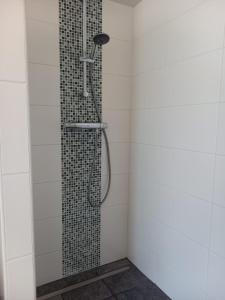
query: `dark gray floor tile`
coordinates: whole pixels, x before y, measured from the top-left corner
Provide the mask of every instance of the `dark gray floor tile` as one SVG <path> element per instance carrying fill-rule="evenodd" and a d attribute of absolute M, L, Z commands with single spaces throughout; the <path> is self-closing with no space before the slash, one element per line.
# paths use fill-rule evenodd
<path fill-rule="evenodd" d="M 111 297 L 112 295 L 110 291 L 102 281 L 97 281 L 99 282 L 96 282 L 87 286 L 85 286 L 81 288 L 79 288 L 73 291 L 62 295 L 63 300 L 103 300 Z"/>
<path fill-rule="evenodd" d="M 47 299 L 49 300 L 63 300 L 61 296 L 56 296 L 54 297 Z"/>
<path fill-rule="evenodd" d="M 149 280 L 139 271 L 134 267 L 130 267 L 132 268 L 130 270 L 113 276 L 105 279 L 104 280 L 105 283 L 111 291 L 115 294 L 119 294 L 125 291 L 127 291 L 136 288 L 140 286 L 142 287 L 146 287 L 149 289 L 154 287 L 154 284 Z"/>
<path fill-rule="evenodd" d="M 118 295 L 117 296 L 117 300 L 142 300 L 151 299 L 149 294 L 149 298 L 147 298 L 144 296 L 142 294 L 139 290 L 135 288 L 136 289 L 133 289 L 129 291 L 122 293 Z"/>

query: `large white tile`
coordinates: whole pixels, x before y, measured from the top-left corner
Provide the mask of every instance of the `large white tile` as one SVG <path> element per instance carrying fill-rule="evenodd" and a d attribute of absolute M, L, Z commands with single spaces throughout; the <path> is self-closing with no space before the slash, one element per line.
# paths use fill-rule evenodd
<path fill-rule="evenodd" d="M 4 212 L 5 223 L 6 241 L 6 254 L 8 259 L 10 259 L 21 256 L 24 256 L 32 252 L 32 219 L 31 200 L 31 191 L 30 180 L 29 175 L 25 174 L 20 174 L 18 175 L 5 175 L 3 178 L 3 190 Z"/>
<path fill-rule="evenodd" d="M 59 252 L 55 252 L 44 255 L 38 256 L 36 256 L 36 276 L 37 286 L 39 286 L 59 279 L 62 278 L 62 254 L 60 250 Z"/>
<path fill-rule="evenodd" d="M 129 171 L 129 143 L 110 143 L 110 148 L 111 164 L 112 174 L 127 174 Z M 107 169 L 106 159 L 105 148 L 102 153 L 102 172 L 103 176 L 106 175 Z"/>
<path fill-rule="evenodd" d="M 152 69 L 161 68 L 165 66 L 167 50 L 167 41 L 168 37 L 167 28 L 161 27 L 156 30 L 148 34 L 148 36 L 141 36 L 134 40 L 133 47 L 133 70 L 134 74 L 140 73 L 148 71 Z"/>
<path fill-rule="evenodd" d="M 124 40 L 130 40 L 132 39 L 133 31 L 133 8 L 128 6 L 122 5 L 114 2 L 110 0 L 104 0 L 103 3 L 103 31 L 107 33 L 112 37 Z"/>
<path fill-rule="evenodd" d="M 108 123 L 108 127 L 107 131 L 110 142 L 129 142 L 130 138 L 130 111 L 120 110 L 122 111 L 116 110 L 107 110 L 103 111 L 103 117 L 104 121 Z"/>
<path fill-rule="evenodd" d="M 225 238 L 224 234 L 225 222 L 225 208 L 218 206 L 214 205 L 213 209 L 212 226 L 212 234 L 211 232 L 212 238 L 212 244 L 211 246 L 213 251 L 219 255 L 225 258 Z"/>
<path fill-rule="evenodd" d="M 221 156 L 217 156 L 216 158 L 215 175 L 215 185 L 214 198 L 214 202 L 221 205 L 225 206 L 225 184 L 224 186 L 225 178 L 225 157 Z"/>
<path fill-rule="evenodd" d="M 220 89 L 221 70 L 222 54 L 222 50 L 217 50 L 204 55 L 199 56 L 174 65 L 169 68 L 168 73 L 169 91 L 170 95 L 168 104 L 194 104 L 203 103 L 218 102 Z"/>
<path fill-rule="evenodd" d="M 168 70 L 165 68 L 162 69 L 154 70 L 145 73 L 137 74 L 133 79 L 133 89 L 132 108 L 135 109 L 153 108 L 154 107 L 167 106 L 174 103 L 171 97 L 170 98 L 171 93 L 169 87 L 169 81 Z"/>
<path fill-rule="evenodd" d="M 27 21 L 28 34 L 27 38 L 28 40 L 28 56 L 29 62 L 34 63 L 44 64 L 58 66 L 59 64 L 59 36 L 58 27 L 54 24 L 31 20 Z"/>
<path fill-rule="evenodd" d="M 217 153 L 224 155 L 225 155 L 225 103 L 221 103 L 219 106 L 219 112 L 218 129 L 217 146 Z"/>
<path fill-rule="evenodd" d="M 61 179 L 61 152 L 60 145 L 46 145 L 44 146 L 33 146 L 32 149 L 32 158 L 33 178 L 33 182 L 35 183 L 39 183 L 51 181 L 60 181 Z"/>
<path fill-rule="evenodd" d="M 199 54 L 205 52 L 223 47 L 224 32 L 225 18 L 225 4 L 223 0 L 210 1 L 206 1 L 205 4 L 200 6 L 194 10 L 191 10 L 181 18 L 177 19 L 168 26 L 168 54 L 167 58 L 168 62 L 170 62 Z"/>
<path fill-rule="evenodd" d="M 145 202 L 144 206 L 149 209 L 149 213 L 155 218 L 161 222 L 176 229 L 192 239 L 203 245 L 207 247 L 209 246 L 209 232 L 210 226 L 211 206 L 209 202 L 193 197 L 184 193 L 179 190 L 165 186 L 157 185 L 158 184 L 153 185 L 148 178 L 141 176 L 140 181 L 141 179 L 146 186 L 145 193 L 147 188 L 147 193 L 142 195 L 139 190 L 139 197 L 144 197 L 143 201 Z M 192 222 L 189 222 L 191 218 Z"/>
<path fill-rule="evenodd" d="M 117 74 L 120 75 L 131 75 L 132 67 L 132 59 L 131 42 L 114 39 L 112 38 L 109 44 L 105 45 L 103 49 L 103 73 Z"/>
<path fill-rule="evenodd" d="M 51 218 L 39 220 L 36 220 L 34 225 L 35 233 L 35 251 L 36 255 L 39 255 L 48 253 L 60 250 L 61 249 L 62 239 L 62 218 L 60 217 L 54 217 L 56 218 Z"/>
<path fill-rule="evenodd" d="M 30 110 L 31 126 L 31 144 L 33 145 L 54 144 L 58 144 L 58 146 L 61 142 L 61 124 L 60 109 L 57 105 L 57 107 L 43 106 L 32 106 Z"/>
<path fill-rule="evenodd" d="M 26 13 L 28 18 L 30 18 L 48 22 L 50 22 L 54 23 L 58 25 L 59 11 L 59 5 L 58 0 L 37 0 L 39 1 L 33 0 L 26 0 Z"/>
<path fill-rule="evenodd" d="M 168 268 L 166 265 L 162 265 L 161 263 L 157 264 L 157 270 L 156 283 L 171 299 L 176 300 L 181 300 L 179 299 L 186 300 L 195 299 L 202 300 L 206 300 L 205 296 L 205 292 L 198 284 L 198 282 L 194 282 L 190 276 L 190 274 L 186 274 L 185 272 L 180 272 L 177 270 L 172 268 Z"/>
<path fill-rule="evenodd" d="M 54 66 L 41 65 L 37 64 L 33 64 L 29 63 L 29 82 L 30 104 L 33 105 L 49 105 L 60 106 L 60 91 L 59 68 Z"/>
<path fill-rule="evenodd" d="M 191 195 L 211 201 L 212 198 L 213 184 L 214 156 L 211 155 L 194 152 L 166 149 L 158 147 L 154 147 L 143 145 L 138 145 L 132 145 L 131 158 L 131 172 L 138 175 L 142 174 L 148 178 L 150 182 L 154 183 L 167 185 L 178 189 Z"/>
<path fill-rule="evenodd" d="M 35 281 L 33 272 L 34 270 L 33 261 L 33 257 L 31 256 L 27 256 L 22 258 L 21 258 L 11 261 L 7 263 L 7 299 L 14 300 L 22 299 L 25 300 L 32 300 L 36 299 L 35 286 Z"/>
<path fill-rule="evenodd" d="M 58 216 L 62 214 L 62 198 L 61 183 L 62 182 L 59 181 L 55 182 L 50 182 L 37 184 L 33 184 L 33 193 L 34 213 L 34 217 L 37 221 L 38 220 L 46 218 L 54 217 Z"/>
<path fill-rule="evenodd" d="M 118 260 L 123 258 L 127 256 L 127 206 L 118 205 L 113 207 L 105 207 L 102 209 L 101 220 L 101 263 L 104 264 Z"/>
<path fill-rule="evenodd" d="M 218 108 L 217 104 L 206 104 L 208 105 L 185 106 L 169 108 L 134 111 L 132 124 L 133 130 L 133 134 L 132 141 L 155 145 L 159 145 L 179 148 L 212 153 L 216 152 L 216 142 L 217 116 Z"/>
<path fill-rule="evenodd" d="M 104 74 L 103 77 L 103 91 L 102 89 L 103 97 L 103 111 L 109 109 L 113 109 L 118 110 L 123 109 L 127 110 L 130 109 L 131 99 L 132 95 L 131 90 L 132 92 L 132 78 L 127 76 L 122 76 L 111 74 Z"/>
<path fill-rule="evenodd" d="M 128 202 L 128 174 L 122 174 L 118 175 L 112 175 L 111 186 L 109 194 L 107 199 L 104 205 L 107 206 L 114 206 L 120 204 L 127 204 Z M 107 177 L 103 177 L 102 180 L 102 195 L 104 195 L 106 188 L 106 183 Z"/>
<path fill-rule="evenodd" d="M 25 21 L 24 6 L 24 2 L 20 0 L 10 0 L 6 1 L 0 1 L 0 34 L 1 38 L 0 57 L 0 80 L 22 81 L 26 81 L 26 73 L 25 34 Z"/>
<path fill-rule="evenodd" d="M 225 59 L 223 59 L 222 69 L 222 73 L 221 86 L 221 93 L 220 97 L 221 101 L 223 101 L 224 103 L 225 99 Z M 223 58 L 225 54 L 225 47 L 223 50 Z"/>
<path fill-rule="evenodd" d="M 208 281 L 208 287 L 207 287 L 209 298 L 211 300 L 211 299 L 216 300 L 220 300 L 224 298 L 225 296 L 225 287 L 224 283 L 225 271 L 225 260 L 211 253 L 209 261 Z"/>
<path fill-rule="evenodd" d="M 0 83 L 0 126 L 2 131 L 1 135 L 2 145 L 1 157 L 2 163 L 2 169 L 3 173 L 27 172 L 29 168 L 28 137 L 28 119 L 27 112 L 28 108 L 27 101 L 27 95 L 26 84 L 6 83 Z"/>
<path fill-rule="evenodd" d="M 203 0 L 172 0 L 169 2 L 165 2 L 164 0 L 152 1 L 146 0 L 142 0 L 140 4 L 136 7 L 134 11 L 135 13 L 135 17 L 134 21 L 135 25 L 135 35 L 138 36 L 146 33 L 158 26 L 168 21 L 177 17 L 182 14 L 186 11 L 205 1 Z"/>

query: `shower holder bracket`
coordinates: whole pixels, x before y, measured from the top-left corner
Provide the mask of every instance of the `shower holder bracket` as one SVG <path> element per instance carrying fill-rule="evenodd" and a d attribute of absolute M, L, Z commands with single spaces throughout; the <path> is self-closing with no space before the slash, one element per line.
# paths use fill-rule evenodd
<path fill-rule="evenodd" d="M 91 64 L 95 63 L 95 60 L 87 57 L 80 57 L 80 61 L 82 62 L 91 63 Z"/>

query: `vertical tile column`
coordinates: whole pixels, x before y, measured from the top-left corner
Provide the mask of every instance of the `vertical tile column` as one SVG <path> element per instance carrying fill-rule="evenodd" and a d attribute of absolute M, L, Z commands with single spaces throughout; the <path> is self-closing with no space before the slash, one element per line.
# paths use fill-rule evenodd
<path fill-rule="evenodd" d="M 88 202 L 87 197 L 88 184 L 94 151 L 96 141 L 97 143 L 97 157 L 93 177 L 91 192 L 91 201 L 95 204 L 100 203 L 101 187 L 101 137 L 99 133 L 87 131 L 78 131 L 65 129 L 63 124 L 71 122 L 97 122 L 97 118 L 92 101 L 90 97 L 86 98 L 82 97 L 83 73 L 83 66 L 79 60 L 82 55 L 82 1 L 78 0 L 71 1 L 67 0 L 60 0 L 60 43 L 61 107 L 62 151 L 62 209 L 63 231 L 63 271 L 64 275 L 68 275 L 84 271 L 100 265 L 100 208 L 92 208 Z M 88 49 L 90 54 L 93 43 L 93 36 L 102 31 L 102 0 L 87 0 L 87 23 Z M 101 93 L 102 80 L 101 69 L 101 52 L 99 48 L 98 56 L 94 68 L 94 83 L 98 104 L 101 112 Z"/>

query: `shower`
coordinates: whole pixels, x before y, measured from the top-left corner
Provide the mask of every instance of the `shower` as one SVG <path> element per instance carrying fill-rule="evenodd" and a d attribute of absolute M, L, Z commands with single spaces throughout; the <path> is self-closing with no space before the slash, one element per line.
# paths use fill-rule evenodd
<path fill-rule="evenodd" d="M 106 44 L 110 41 L 110 36 L 104 33 L 100 33 L 94 36 L 93 41 L 93 45 L 90 56 L 87 55 L 87 4 L 86 0 L 82 0 L 83 10 L 83 47 L 83 57 L 80 58 L 80 60 L 83 64 L 83 94 L 84 100 L 90 96 L 93 104 L 98 123 L 91 123 L 75 124 L 75 127 L 83 128 L 91 130 L 96 130 L 95 140 L 94 145 L 94 151 L 90 171 L 88 178 L 87 197 L 89 204 L 93 207 L 100 207 L 104 203 L 108 196 L 110 190 L 111 182 L 111 167 L 110 150 L 109 143 L 106 131 L 107 125 L 106 123 L 103 123 L 101 115 L 98 108 L 98 100 L 95 92 L 95 88 L 93 78 L 93 74 L 94 70 L 93 68 L 95 61 L 95 57 L 97 49 L 97 46 L 102 46 Z M 107 171 L 107 186 L 106 191 L 99 204 L 93 204 L 91 200 L 91 189 L 93 178 L 93 174 L 96 161 L 97 157 L 97 150 L 98 148 L 97 141 L 99 129 L 101 131 L 105 142 L 106 151 Z M 87 88 L 88 80 L 90 87 L 90 95 Z M 88 77 L 87 66 L 89 66 L 89 80 L 86 78 Z"/>
<path fill-rule="evenodd" d="M 94 44 L 92 50 L 91 55 L 91 59 L 94 61 L 90 63 L 89 79 L 91 92 L 91 97 L 97 117 L 99 124 L 103 124 L 102 128 L 98 130 L 101 130 L 104 138 L 106 149 L 107 171 L 108 171 L 107 178 L 107 186 L 106 191 L 104 195 L 101 200 L 100 205 L 96 205 L 101 206 L 106 200 L 108 196 L 110 190 L 111 182 L 111 167 L 110 150 L 108 138 L 106 131 L 106 127 L 102 122 L 102 118 L 100 113 L 98 109 L 97 98 L 95 93 L 95 89 L 93 81 L 93 66 L 95 59 L 96 50 L 97 46 L 101 46 L 106 44 L 110 41 L 110 37 L 106 34 L 104 33 L 100 33 L 102 34 L 97 34 L 93 39 Z M 89 176 L 88 188 L 87 193 L 87 198 L 89 202 L 92 207 L 96 206 L 92 203 L 90 198 L 91 194 L 91 186 L 93 178 L 93 172 L 95 164 L 97 152 L 97 133 L 96 135 L 96 139 L 94 152 L 93 159 Z"/>

